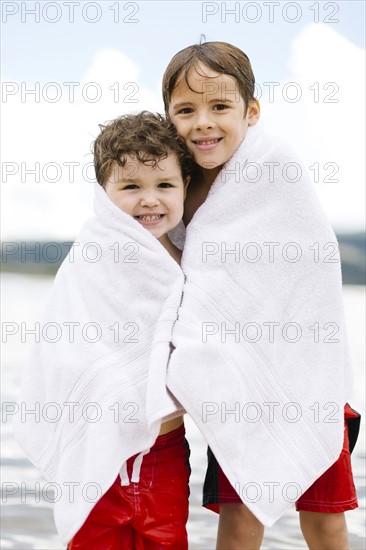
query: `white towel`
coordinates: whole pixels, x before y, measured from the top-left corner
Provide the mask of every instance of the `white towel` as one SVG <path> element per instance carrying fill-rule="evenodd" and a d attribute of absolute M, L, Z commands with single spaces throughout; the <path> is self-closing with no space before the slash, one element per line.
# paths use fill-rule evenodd
<path fill-rule="evenodd" d="M 336 237 L 320 205 L 313 187 L 299 161 L 285 143 L 264 134 L 260 126 L 254 126 L 213 183 L 208 196 L 187 227 L 181 267 L 186 275 L 182 305 L 173 332 L 173 350 L 168 370 L 167 385 L 197 424 L 232 485 L 261 522 L 269 526 L 337 459 L 341 451 L 343 438 L 343 407 L 350 394 L 351 372 L 342 300 L 341 273 Z M 181 225 L 169 235 L 181 248 L 184 241 Z"/>
<path fill-rule="evenodd" d="M 179 407 L 165 387 L 166 367 L 171 349 L 171 334 L 180 301 L 184 277 L 179 266 L 155 237 L 135 220 L 114 205 L 100 186 L 95 184 L 95 216 L 86 222 L 69 255 L 63 263 L 55 279 L 53 290 L 40 325 L 43 336 L 35 346 L 25 372 L 20 399 L 20 410 L 37 408 L 40 414 L 17 417 L 15 425 L 17 439 L 30 459 L 56 487 L 55 522 L 62 540 L 66 544 L 79 529 L 97 501 L 114 482 L 123 463 L 130 457 L 151 448 L 158 434 L 161 421 L 177 415 Z M 147 391 L 159 412 L 159 418 L 148 427 L 146 413 Z"/>

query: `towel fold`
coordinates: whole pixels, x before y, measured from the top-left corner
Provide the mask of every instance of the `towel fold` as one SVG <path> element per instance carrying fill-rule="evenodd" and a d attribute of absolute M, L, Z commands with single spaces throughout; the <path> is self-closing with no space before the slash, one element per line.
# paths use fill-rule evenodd
<path fill-rule="evenodd" d="M 40 324 L 42 337 L 34 347 L 24 375 L 20 399 L 28 410 L 35 409 L 40 413 L 17 418 L 15 424 L 16 438 L 30 459 L 56 487 L 57 497 L 54 508 L 56 526 L 64 543 L 68 542 L 80 528 L 96 502 L 114 482 L 123 464 L 128 458 L 151 447 L 157 437 L 161 422 L 179 414 L 180 407 L 165 387 L 166 367 L 171 350 L 171 335 L 181 297 L 184 276 L 179 266 L 155 237 L 135 220 L 114 205 L 100 186 L 95 183 L 95 216 L 87 221 L 56 276 L 53 289 Z M 159 413 L 156 421 L 148 426 L 146 406 L 148 392 Z"/>
<path fill-rule="evenodd" d="M 184 249 L 181 265 L 186 277 L 182 302 L 173 332 L 174 350 L 170 359 L 167 382 L 168 386 L 199 427 L 234 489 L 262 523 L 269 526 L 337 459 L 342 449 L 343 433 L 343 407 L 349 396 L 352 379 L 342 299 L 341 269 L 336 237 L 320 205 L 314 189 L 298 159 L 285 143 L 264 133 L 260 125 L 250 128 L 244 141 L 216 178 L 204 203 L 197 211 L 185 231 L 182 224 L 170 233 L 171 240 Z"/>

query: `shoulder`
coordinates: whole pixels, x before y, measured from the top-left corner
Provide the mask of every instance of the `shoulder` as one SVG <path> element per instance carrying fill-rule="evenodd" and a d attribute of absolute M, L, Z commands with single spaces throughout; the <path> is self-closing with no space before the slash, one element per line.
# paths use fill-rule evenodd
<path fill-rule="evenodd" d="M 301 166 L 303 164 L 298 154 L 290 144 L 281 136 L 265 132 L 264 127 L 262 123 L 257 123 L 259 124 L 249 128 L 246 136 L 239 148 L 237 152 L 238 157 L 253 163 L 263 164 L 274 167 L 281 165 L 282 167 L 286 165 Z"/>
<path fill-rule="evenodd" d="M 293 148 L 287 140 L 281 136 L 271 132 L 267 132 L 263 123 L 258 123 L 257 125 L 248 128 L 247 136 L 244 141 L 247 146 L 255 148 L 260 148 L 266 151 L 271 151 L 288 152 L 292 156 L 296 154 Z"/>

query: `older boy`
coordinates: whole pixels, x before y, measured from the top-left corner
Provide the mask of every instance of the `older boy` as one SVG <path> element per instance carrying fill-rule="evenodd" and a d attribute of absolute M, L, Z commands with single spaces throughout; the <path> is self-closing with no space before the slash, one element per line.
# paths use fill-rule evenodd
<path fill-rule="evenodd" d="M 227 178 L 225 165 L 245 140 L 249 128 L 257 124 L 260 116 L 259 104 L 254 95 L 254 77 L 248 57 L 238 48 L 224 42 L 209 42 L 188 47 L 176 54 L 168 65 L 163 78 L 163 95 L 166 112 L 192 153 L 198 166 L 198 173 L 191 183 L 185 203 L 183 221 L 186 226 L 190 223 L 198 208 L 205 203 L 214 182 L 217 194 Z M 352 476 L 347 435 L 346 424 L 343 450 L 337 462 L 305 492 L 297 502 L 297 508 L 300 512 L 301 529 L 310 548 L 337 550 L 348 548 L 348 539 L 344 511 L 357 507 L 357 500 Z M 238 550 L 259 548 L 263 537 L 264 527 L 242 501 L 234 490 L 209 448 L 209 461 L 204 490 L 204 505 L 220 513 L 217 543 L 217 548 Z M 345 419 L 356 415 L 347 404 L 345 411 Z M 220 210 L 211 213 L 214 219 L 220 220 Z M 253 446 L 249 440 L 244 440 L 242 446 Z M 242 216 L 250 216 L 250 212 L 242 212 Z M 177 394 L 183 405 L 189 410 L 181 397 Z M 218 177 L 222 170 L 224 174 L 220 181 Z M 199 231 L 199 220 L 194 230 Z M 242 162 L 249 156 L 247 150 Z"/>

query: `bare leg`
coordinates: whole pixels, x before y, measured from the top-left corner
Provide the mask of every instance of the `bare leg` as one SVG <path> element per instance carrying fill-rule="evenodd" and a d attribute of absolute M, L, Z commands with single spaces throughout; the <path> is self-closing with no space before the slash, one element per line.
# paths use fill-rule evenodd
<path fill-rule="evenodd" d="M 216 549 L 219 550 L 259 550 L 260 548 L 264 533 L 264 527 L 254 515 L 249 510 L 244 504 L 221 504 Z"/>
<path fill-rule="evenodd" d="M 349 550 L 348 534 L 346 522 L 344 513 L 324 513 L 300 511 L 300 524 L 303 535 L 310 550 Z"/>

